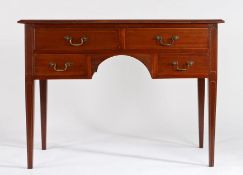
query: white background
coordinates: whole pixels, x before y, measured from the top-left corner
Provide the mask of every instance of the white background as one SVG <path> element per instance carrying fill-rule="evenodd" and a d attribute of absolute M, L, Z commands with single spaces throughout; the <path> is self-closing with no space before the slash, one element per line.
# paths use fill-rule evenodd
<path fill-rule="evenodd" d="M 110 0 L 68 0 L 64 1 L 56 0 L 9 0 L 1 1 L 0 10 L 1 25 L 0 30 L 0 81 L 0 174 L 8 175 L 29 174 L 61 174 L 106 175 L 146 175 L 169 174 L 227 174 L 234 175 L 243 173 L 243 91 L 243 52 L 243 21 L 242 0 L 148 0 L 122 0 L 118 1 Z M 196 79 L 152 80 L 145 66 L 137 60 L 127 56 L 119 56 L 109 59 L 102 63 L 92 80 L 49 81 L 48 124 L 48 151 L 40 151 L 40 124 L 38 82 L 36 84 L 35 150 L 33 170 L 26 170 L 25 117 L 24 80 L 24 26 L 16 22 L 20 19 L 206 19 L 221 18 L 227 22 L 219 25 L 219 66 L 217 120 L 215 168 L 208 168 L 207 102 L 205 112 L 205 149 L 198 149 L 197 112 L 197 88 Z"/>

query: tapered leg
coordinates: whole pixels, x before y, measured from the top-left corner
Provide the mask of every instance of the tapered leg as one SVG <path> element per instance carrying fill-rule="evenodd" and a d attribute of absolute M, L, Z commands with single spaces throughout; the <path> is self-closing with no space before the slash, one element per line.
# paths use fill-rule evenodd
<path fill-rule="evenodd" d="M 39 81 L 40 87 L 40 97 L 41 113 L 41 129 L 42 145 L 42 150 L 46 150 L 46 140 L 47 124 L 47 80 L 41 80 Z"/>
<path fill-rule="evenodd" d="M 204 111 L 205 95 L 205 79 L 203 78 L 199 78 L 198 81 L 198 115 L 199 131 L 199 148 L 203 148 L 204 134 Z"/>
<path fill-rule="evenodd" d="M 208 83 L 209 89 L 209 166 L 212 167 L 214 166 L 214 157 L 215 139 L 215 133 L 216 115 L 216 107 L 217 89 L 217 81 L 215 80 L 210 80 L 210 78 Z"/>
<path fill-rule="evenodd" d="M 26 78 L 25 82 L 26 98 L 26 121 L 27 139 L 27 159 L 28 169 L 32 169 L 33 167 L 33 149 L 34 131 L 34 89 L 35 87 L 34 80 L 30 79 L 31 78 Z"/>

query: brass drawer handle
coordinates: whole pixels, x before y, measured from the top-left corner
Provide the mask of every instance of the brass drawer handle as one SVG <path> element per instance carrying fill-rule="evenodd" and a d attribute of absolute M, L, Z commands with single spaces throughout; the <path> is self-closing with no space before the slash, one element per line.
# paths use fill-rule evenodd
<path fill-rule="evenodd" d="M 158 34 L 155 38 L 159 43 L 161 46 L 172 46 L 177 39 L 178 41 L 180 37 L 176 35 L 172 36 L 170 40 L 170 43 L 165 43 L 163 37 L 159 35 Z"/>
<path fill-rule="evenodd" d="M 49 65 L 50 67 L 54 67 L 52 68 L 57 72 L 62 72 L 67 71 L 68 67 L 71 67 L 72 65 L 72 63 L 68 62 L 67 62 L 63 65 L 65 66 L 64 69 L 59 69 L 57 68 L 57 64 L 52 62 L 50 62 Z"/>
<path fill-rule="evenodd" d="M 87 42 L 88 38 L 86 37 L 85 36 L 80 38 L 80 43 L 73 43 L 72 41 L 72 37 L 70 36 L 65 36 L 64 39 L 70 42 L 68 43 L 72 46 L 76 46 L 76 47 L 84 45 L 85 42 Z"/>
<path fill-rule="evenodd" d="M 194 64 L 194 61 L 187 61 L 185 65 L 186 65 L 186 68 L 180 68 L 179 65 L 178 61 L 173 61 L 172 64 L 174 66 L 176 66 L 176 71 L 187 71 L 189 68 L 190 67 Z"/>

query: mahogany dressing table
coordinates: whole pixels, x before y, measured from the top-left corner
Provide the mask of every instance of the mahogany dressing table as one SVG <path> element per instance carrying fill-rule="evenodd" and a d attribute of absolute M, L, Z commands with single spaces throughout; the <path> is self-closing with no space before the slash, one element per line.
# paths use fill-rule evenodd
<path fill-rule="evenodd" d="M 205 85 L 205 79 L 208 79 L 209 109 L 209 167 L 214 166 L 215 131 L 217 81 L 217 31 L 218 23 L 222 23 L 225 21 L 216 19 L 217 20 L 21 20 L 17 22 L 25 24 L 25 66 L 26 110 L 27 140 L 27 161 L 29 169 L 33 168 L 34 112 L 34 98 L 35 80 L 39 80 L 40 84 L 41 116 L 42 150 L 46 150 L 47 98 L 47 79 L 90 79 L 102 61 L 116 55 L 126 55 L 134 57 L 143 63 L 149 71 L 152 79 L 175 78 L 197 78 L 198 82 L 198 99 L 199 143 L 199 147 L 203 148 L 204 124 L 204 107 Z"/>

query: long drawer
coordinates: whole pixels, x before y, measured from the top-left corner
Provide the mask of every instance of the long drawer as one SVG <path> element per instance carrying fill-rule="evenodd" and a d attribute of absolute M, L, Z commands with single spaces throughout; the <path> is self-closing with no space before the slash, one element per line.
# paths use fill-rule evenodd
<path fill-rule="evenodd" d="M 181 49 L 179 50 L 188 49 L 199 49 L 207 51 L 209 47 L 208 34 L 208 29 L 206 28 L 131 28 L 126 30 L 126 34 L 125 45 L 127 49 L 162 49 L 166 50 Z"/>
<path fill-rule="evenodd" d="M 36 28 L 35 31 L 35 49 L 38 50 L 47 50 L 66 51 L 99 50 L 113 50 L 118 48 L 119 44 L 119 35 L 117 30 L 113 29 L 97 29 L 93 28 L 89 29 L 81 28 Z"/>

